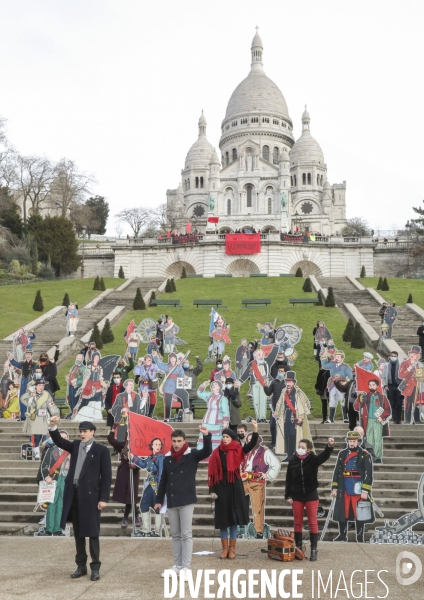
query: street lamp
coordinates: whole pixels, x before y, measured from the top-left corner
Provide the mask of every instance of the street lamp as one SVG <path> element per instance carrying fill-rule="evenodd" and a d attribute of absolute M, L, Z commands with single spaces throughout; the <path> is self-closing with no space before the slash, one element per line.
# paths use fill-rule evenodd
<path fill-rule="evenodd" d="M 82 247 L 82 253 L 81 272 L 81 277 L 83 280 L 84 276 L 84 262 L 85 244 L 85 237 L 86 231 L 87 231 L 85 226 L 83 226 L 82 229 L 83 242 Z"/>
<path fill-rule="evenodd" d="M 409 251 L 410 241 L 410 230 L 412 226 L 412 225 L 409 220 L 408 220 L 405 226 L 405 227 L 407 231 L 407 278 L 410 278 L 410 255 Z"/>

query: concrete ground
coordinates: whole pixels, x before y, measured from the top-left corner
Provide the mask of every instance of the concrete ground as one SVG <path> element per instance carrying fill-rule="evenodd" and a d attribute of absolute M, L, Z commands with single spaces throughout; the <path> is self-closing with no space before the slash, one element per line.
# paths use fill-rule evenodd
<path fill-rule="evenodd" d="M 101 556 L 102 564 L 100 581 L 93 583 L 86 577 L 74 581 L 70 579 L 70 573 L 75 570 L 74 557 L 74 542 L 72 538 L 48 538 L 0 537 L 0 600 L 75 600 L 79 599 L 102 600 L 139 599 L 162 600 L 164 596 L 164 581 L 160 576 L 163 569 L 173 566 L 171 540 L 161 539 L 101 538 Z M 266 569 L 269 573 L 274 568 L 278 573 L 282 568 L 303 569 L 303 573 L 300 577 L 302 584 L 298 590 L 306 598 L 379 598 L 421 600 L 423 596 L 424 573 L 415 584 L 408 586 L 400 585 L 396 578 L 396 558 L 401 551 L 413 552 L 424 564 L 424 546 L 391 546 L 349 543 L 345 544 L 326 542 L 319 544 L 318 561 L 312 564 L 308 561 L 285 563 L 269 560 L 260 548 L 266 548 L 266 542 L 239 541 L 236 548 L 240 555 L 235 561 L 219 560 L 220 543 L 219 539 L 204 538 L 194 540 L 194 551 L 213 550 L 213 555 L 193 556 L 192 568 L 194 577 L 198 569 L 229 569 L 233 572 L 237 569 Z M 333 581 L 332 592 L 317 591 L 318 569 L 326 584 L 331 569 Z M 285 590 L 291 592 L 290 577 L 286 576 Z M 347 592 L 342 590 L 341 570 L 347 585 Z M 215 574 L 215 585 L 210 589 L 215 595 L 218 588 Z M 379 574 L 387 588 L 379 580 L 376 573 L 381 570 L 388 570 Z M 205 599 L 203 585 L 198 598 Z M 244 596 L 223 596 L 232 598 L 241 597 L 252 598 L 256 596 Z M 312 595 L 312 570 L 315 583 Z M 370 582 L 365 592 L 365 577 Z M 191 597 L 186 587 L 186 599 Z M 260 586 L 253 589 L 260 594 Z M 354 570 L 362 571 L 351 576 Z M 335 595 L 339 579 L 339 591 Z"/>

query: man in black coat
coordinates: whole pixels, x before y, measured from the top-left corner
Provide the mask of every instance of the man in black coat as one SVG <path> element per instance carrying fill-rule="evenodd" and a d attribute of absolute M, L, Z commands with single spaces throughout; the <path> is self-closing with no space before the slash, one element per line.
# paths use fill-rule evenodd
<path fill-rule="evenodd" d="M 174 565 L 173 570 L 177 572 L 190 569 L 193 548 L 192 531 L 192 522 L 194 506 L 197 502 L 196 489 L 196 475 L 199 462 L 210 456 L 212 452 L 212 437 L 206 426 L 199 426 L 199 430 L 203 437 L 203 448 L 199 450 L 189 448 L 184 432 L 180 430 L 173 430 L 171 451 L 165 455 L 162 474 L 156 498 L 155 510 L 161 509 L 164 502 L 165 494 L 167 499 L 168 515 L 173 543 Z M 165 572 L 161 575 L 165 577 Z"/>
<path fill-rule="evenodd" d="M 271 397 L 270 431 L 271 433 L 271 445 L 270 449 L 274 450 L 276 443 L 276 439 L 277 433 L 275 416 L 274 416 L 277 404 L 281 396 L 281 394 L 286 385 L 285 381 L 286 365 L 281 365 L 278 369 L 275 380 L 274 378 L 269 385 L 264 387 L 265 394 Z"/>
<path fill-rule="evenodd" d="M 120 373 L 118 371 L 114 371 L 112 381 L 109 386 L 106 393 L 105 400 L 105 408 L 107 412 L 107 419 L 106 423 L 109 428 L 113 427 L 114 423 L 114 418 L 112 414 L 112 408 L 118 395 L 124 392 L 124 388 Z"/>
<path fill-rule="evenodd" d="M 89 537 L 89 544 L 91 559 L 91 580 L 96 581 L 100 579 L 99 570 L 101 565 L 99 556 L 100 514 L 109 501 L 112 473 L 110 453 L 109 449 L 93 440 L 96 428 L 94 424 L 89 422 L 83 422 L 79 423 L 80 440 L 70 441 L 62 438 L 57 428 L 60 418 L 53 416 L 50 420 L 50 435 L 54 443 L 60 448 L 70 453 L 71 459 L 69 470 L 65 483 L 61 528 L 65 529 L 67 520 L 72 520 L 76 549 L 76 570 L 71 576 L 72 580 L 87 575 L 87 558 L 85 537 Z"/>

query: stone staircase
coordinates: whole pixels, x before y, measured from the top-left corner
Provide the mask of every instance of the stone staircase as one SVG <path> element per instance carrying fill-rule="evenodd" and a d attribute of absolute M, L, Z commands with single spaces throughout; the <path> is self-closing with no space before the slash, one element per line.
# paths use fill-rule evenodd
<path fill-rule="evenodd" d="M 346 303 L 352 303 L 362 311 L 362 306 L 373 306 L 377 307 L 376 312 L 378 317 L 378 304 L 373 297 L 365 291 L 358 290 L 346 277 L 338 278 L 327 278 L 319 277 L 318 281 L 322 288 L 326 288 L 333 287 L 336 303 L 340 309 Z"/>
<path fill-rule="evenodd" d="M 422 319 L 406 306 L 397 306 L 396 309 L 398 314 L 393 329 L 392 337 L 406 354 L 410 350 L 411 346 L 418 343 L 418 337 L 416 334 L 417 329 L 422 323 Z M 381 320 L 378 314 L 378 307 L 376 310 L 375 306 L 361 306 L 360 311 L 379 335 L 380 333 L 380 326 Z"/>
<path fill-rule="evenodd" d="M 417 508 L 417 486 L 423 471 L 424 447 L 424 427 L 405 425 L 393 425 L 392 436 L 384 441 L 384 464 L 374 467 L 374 477 L 373 496 L 379 507 L 390 522 Z M 32 512 L 36 503 L 37 490 L 36 477 L 40 461 L 24 461 L 20 459 L 20 446 L 29 439 L 21 433 L 22 423 L 2 421 L 0 425 L 0 535 L 31 535 L 38 530 L 38 524 L 43 515 L 42 511 Z M 317 453 L 321 451 L 330 436 L 336 439 L 336 450 L 330 460 L 320 468 L 319 479 L 320 504 L 328 511 L 331 499 L 330 495 L 331 479 L 337 454 L 343 447 L 347 426 L 339 421 L 332 425 L 322 425 L 312 420 L 311 429 Z M 267 487 L 266 521 L 273 529 L 278 527 L 291 528 L 293 520 L 290 506 L 284 500 L 284 486 L 286 467 L 284 463 L 276 481 Z M 207 486 L 207 464 L 200 463 L 197 480 L 198 501 L 194 514 L 194 535 L 198 537 L 210 537 L 214 534 L 212 508 Z M 130 529 L 122 530 L 120 526 L 124 507 L 111 501 L 102 514 L 102 536 L 130 536 Z M 195 446 L 198 436 L 197 427 L 201 421 L 183 425 L 189 444 Z M 77 436 L 77 424 L 65 421 L 61 424 L 70 434 L 71 440 Z M 106 445 L 106 425 L 98 424 L 96 440 Z M 266 444 L 270 444 L 269 425 L 260 425 L 260 432 Z M 384 519 L 377 516 L 376 524 L 368 526 L 367 539 L 371 536 L 376 525 L 384 525 Z M 331 522 L 326 539 L 330 540 L 336 536 L 336 526 Z M 114 482 L 118 463 L 117 456 L 112 456 Z M 414 528 L 419 531 L 424 531 L 424 524 Z M 319 518 L 321 528 L 326 518 Z M 354 540 L 354 532 L 350 532 L 351 539 Z M 145 470 L 140 475 L 145 477 Z"/>
<path fill-rule="evenodd" d="M 135 278 L 126 288 L 121 291 L 116 290 L 108 295 L 105 300 L 112 305 L 122 305 L 129 309 L 132 309 L 133 303 L 136 293 L 137 288 L 139 287 L 143 296 L 151 289 L 157 289 L 163 282 L 163 278 Z"/>

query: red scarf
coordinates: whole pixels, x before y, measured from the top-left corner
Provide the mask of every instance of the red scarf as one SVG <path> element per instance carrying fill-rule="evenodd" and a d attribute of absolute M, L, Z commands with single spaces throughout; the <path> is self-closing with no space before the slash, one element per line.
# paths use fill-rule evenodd
<path fill-rule="evenodd" d="M 181 459 L 185 452 L 188 448 L 189 447 L 187 442 L 185 442 L 181 449 L 177 451 L 174 450 L 172 446 L 171 447 L 171 455 L 174 460 L 178 461 Z"/>
<path fill-rule="evenodd" d="M 225 444 L 221 441 L 220 446 L 214 450 L 210 458 L 208 466 L 208 483 L 209 487 L 213 487 L 217 483 L 222 480 L 223 476 L 221 458 L 219 452 L 220 451 L 226 452 L 227 473 L 227 480 L 230 484 L 234 482 L 234 474 L 238 478 L 240 478 L 240 472 L 239 468 L 244 458 L 244 455 L 242 447 L 239 441 L 232 440 L 229 444 Z"/>

